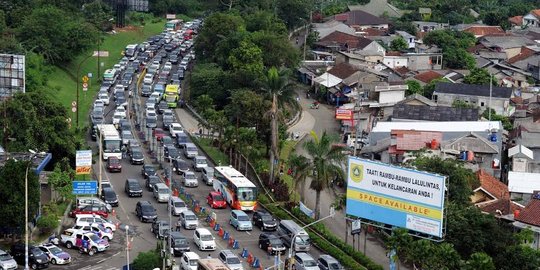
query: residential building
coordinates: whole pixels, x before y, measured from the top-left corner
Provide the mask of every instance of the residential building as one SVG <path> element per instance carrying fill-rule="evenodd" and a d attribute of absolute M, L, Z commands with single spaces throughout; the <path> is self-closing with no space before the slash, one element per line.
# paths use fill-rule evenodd
<path fill-rule="evenodd" d="M 437 72 L 432 70 L 427 70 L 429 71 L 422 72 L 414 76 L 412 79 L 417 81 L 423 86 L 430 83 L 432 81 L 439 78 L 443 77 L 444 76 Z"/>
<path fill-rule="evenodd" d="M 314 29 L 318 34 L 319 39 L 321 39 L 334 32 L 337 31 L 348 34 L 353 35 L 357 34 L 356 33 L 355 29 L 350 27 L 347 25 L 341 22 L 333 20 L 332 20 L 322 23 L 313 23 L 312 25 Z"/>
<path fill-rule="evenodd" d="M 516 210 L 520 210 L 524 208 L 523 206 L 510 200 L 510 195 L 508 186 L 484 170 L 481 169 L 476 172 L 480 185 L 473 189 L 473 195 L 471 195 L 471 202 L 481 209 L 482 212 L 492 214 L 499 217 L 509 216 L 513 218 L 513 215 Z"/>
<path fill-rule="evenodd" d="M 532 150 L 520 144 L 519 144 L 509 149 L 508 150 L 508 158 L 511 159 L 510 166 L 511 164 L 510 170 L 516 172 L 532 172 L 533 168 L 532 167 L 534 159 L 534 154 Z"/>
<path fill-rule="evenodd" d="M 448 29 L 450 24 L 446 23 L 431 22 L 425 21 L 413 21 L 412 24 L 417 28 L 418 32 L 426 32 L 424 33 L 430 32 L 436 30 L 441 30 Z"/>
<path fill-rule="evenodd" d="M 513 28 L 521 29 L 521 28 L 523 24 L 523 17 L 525 16 L 514 16 L 509 18 L 508 17 L 508 21 Z"/>
<path fill-rule="evenodd" d="M 403 12 L 394 6 L 388 3 L 388 0 L 370 0 L 369 3 L 362 5 L 348 5 L 348 11 L 354 11 L 359 10 L 378 16 L 388 15 L 390 17 L 394 17 L 398 18 L 402 16 Z"/>
<path fill-rule="evenodd" d="M 417 39 L 416 41 L 416 37 L 404 31 L 396 31 L 396 34 L 402 37 L 407 43 L 408 49 L 414 49 L 416 45 Z"/>
<path fill-rule="evenodd" d="M 336 58 L 336 64 L 347 63 L 356 67 L 361 68 L 374 68 L 376 64 L 383 62 L 384 56 L 384 52 L 380 53 L 381 52 L 367 51 L 357 51 L 353 53 L 345 52 L 338 52 L 335 54 Z"/>
<path fill-rule="evenodd" d="M 332 19 L 343 23 L 353 28 L 357 31 L 368 28 L 383 29 L 389 29 L 389 21 L 385 19 L 378 17 L 364 11 L 358 10 L 353 10 L 355 11 L 350 11 L 332 16 Z"/>
<path fill-rule="evenodd" d="M 482 135 L 475 132 L 469 132 L 469 133 L 457 138 L 441 142 L 440 148 L 443 153 L 451 153 L 459 154 L 458 160 L 459 159 L 470 163 L 469 166 L 475 169 L 483 169 L 500 178 L 501 169 L 500 167 L 502 147 L 502 139 L 495 134 Z"/>
<path fill-rule="evenodd" d="M 515 212 L 514 217 L 515 221 L 513 223 L 514 227 L 521 229 L 530 229 L 533 233 L 533 239 L 531 243 L 529 243 L 531 247 L 535 249 L 539 249 L 540 247 L 540 196 L 536 190 L 534 195 L 530 201 L 526 204 L 525 208 Z"/>
<path fill-rule="evenodd" d="M 509 102 L 512 95 L 512 89 L 504 87 L 492 87 L 484 85 L 475 85 L 456 83 L 449 83 L 441 82 L 436 84 L 432 99 L 440 105 L 451 106 L 454 102 L 459 101 L 479 107 L 481 111 L 485 110 L 487 107 L 491 107 L 498 114 L 506 116 L 509 108 Z"/>
<path fill-rule="evenodd" d="M 437 121 L 435 122 L 444 121 L 477 121 L 479 118 L 479 113 L 477 108 L 458 108 L 442 106 L 421 106 L 404 104 L 400 103 L 394 106 L 393 111 L 392 121 Z"/>
<path fill-rule="evenodd" d="M 530 200 L 535 191 L 540 190 L 540 173 L 517 172 L 513 171 L 508 171 L 508 185 L 512 200 L 520 200 L 526 203 Z"/>
<path fill-rule="evenodd" d="M 490 50 L 498 52 L 502 52 L 506 53 L 506 59 L 509 59 L 519 54 L 523 46 L 535 45 L 535 42 L 525 37 L 517 36 L 505 35 L 507 36 L 483 36 L 478 40 L 481 45 Z"/>
<path fill-rule="evenodd" d="M 522 18 L 522 24 L 523 26 L 532 27 L 539 27 L 540 25 L 540 9 L 534 9 L 536 10 L 532 10 Z"/>
<path fill-rule="evenodd" d="M 383 60 L 384 64 L 391 68 L 406 67 L 414 71 L 433 69 L 442 69 L 442 60 L 443 58 L 442 53 L 409 53 L 391 52 L 387 52 Z"/>
<path fill-rule="evenodd" d="M 467 32 L 472 34 L 476 37 L 474 38 L 479 38 L 485 36 L 489 36 L 505 34 L 505 31 L 499 26 L 478 25 L 472 25 L 467 27 L 462 31 Z"/>

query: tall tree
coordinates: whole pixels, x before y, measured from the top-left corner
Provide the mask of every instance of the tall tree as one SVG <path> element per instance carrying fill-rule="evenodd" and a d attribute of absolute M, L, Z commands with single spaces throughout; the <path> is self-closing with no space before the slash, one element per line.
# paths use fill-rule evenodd
<path fill-rule="evenodd" d="M 239 15 L 228 13 L 221 13 L 214 13 L 206 18 L 203 26 L 195 42 L 195 51 L 198 59 L 203 59 L 214 60 L 218 55 L 215 54 L 215 50 L 221 45 L 219 44 L 236 32 L 240 32 L 245 31 L 245 23 Z"/>
<path fill-rule="evenodd" d="M 313 170 L 313 175 L 311 181 L 310 186 L 316 193 L 315 219 L 318 220 L 320 217 L 320 195 L 323 190 L 330 186 L 331 181 L 337 177 L 343 177 L 344 173 L 343 168 L 339 165 L 344 163 L 345 159 L 345 155 L 343 153 L 344 147 L 337 145 L 338 139 L 336 136 L 332 136 L 324 132 L 320 138 L 313 130 L 311 134 L 312 139 L 303 144 L 305 149 L 311 158 L 311 167 Z"/>
<path fill-rule="evenodd" d="M 289 158 L 288 165 L 292 171 L 292 175 L 294 182 L 294 188 L 291 192 L 299 191 L 301 201 L 304 201 L 305 197 L 305 185 L 306 179 L 309 174 L 310 170 L 310 161 L 306 157 L 292 153 Z"/>
<path fill-rule="evenodd" d="M 268 96 L 272 103 L 270 108 L 269 115 L 271 123 L 271 140 L 270 163 L 270 183 L 273 183 L 274 177 L 274 166 L 276 158 L 279 157 L 279 151 L 278 144 L 279 140 L 278 135 L 278 123 L 279 117 L 278 110 L 286 103 L 292 103 L 293 99 L 293 94 L 292 83 L 289 82 L 289 78 L 287 70 L 281 70 L 281 71 L 274 67 L 269 69 L 267 76 L 264 77 L 261 88 L 264 93 Z"/>
<path fill-rule="evenodd" d="M 408 49 L 408 45 L 404 38 L 400 36 L 400 37 L 397 38 L 391 41 L 390 48 L 391 50 L 396 51 L 401 51 L 406 50 Z"/>
<path fill-rule="evenodd" d="M 497 81 L 496 78 L 491 75 L 487 70 L 488 69 L 478 68 L 474 68 L 470 70 L 470 74 L 466 75 L 464 78 L 463 82 L 467 84 L 484 85 L 490 85 L 490 81 L 495 87 L 497 85 Z"/>
<path fill-rule="evenodd" d="M 406 94 L 407 96 L 413 94 L 418 94 L 423 95 L 423 89 L 421 85 L 418 81 L 414 80 L 407 80 L 406 83 L 408 87 Z"/>

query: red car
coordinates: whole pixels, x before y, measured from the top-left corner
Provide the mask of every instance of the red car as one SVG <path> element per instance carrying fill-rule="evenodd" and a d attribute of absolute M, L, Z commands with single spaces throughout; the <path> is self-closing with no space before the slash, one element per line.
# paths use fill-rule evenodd
<path fill-rule="evenodd" d="M 109 157 L 107 161 L 107 168 L 109 172 L 121 172 L 122 170 L 122 168 L 121 163 L 119 159 L 115 157 Z"/>
<path fill-rule="evenodd" d="M 207 199 L 207 203 L 209 204 L 211 208 L 226 208 L 227 205 L 225 200 L 221 193 L 219 192 L 214 191 L 210 192 L 206 199 Z"/>
<path fill-rule="evenodd" d="M 153 135 L 158 141 L 162 141 L 161 140 L 165 135 L 166 137 L 166 135 L 163 129 L 161 128 L 155 128 L 153 131 Z"/>
<path fill-rule="evenodd" d="M 91 214 L 98 215 L 104 218 L 108 218 L 108 214 L 107 210 L 104 206 L 98 205 L 87 205 L 75 209 L 70 212 L 70 217 L 74 218 L 78 215 L 83 214 Z"/>

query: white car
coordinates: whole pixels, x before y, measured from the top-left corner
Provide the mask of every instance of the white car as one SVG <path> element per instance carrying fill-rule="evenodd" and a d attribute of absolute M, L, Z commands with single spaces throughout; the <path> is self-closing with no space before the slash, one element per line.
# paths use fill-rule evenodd
<path fill-rule="evenodd" d="M 164 65 L 163 70 L 166 71 L 171 71 L 172 69 L 172 63 L 170 62 L 166 62 Z"/>
<path fill-rule="evenodd" d="M 104 239 L 108 241 L 112 239 L 113 239 L 113 233 L 111 229 L 106 228 L 101 224 L 97 223 L 93 223 L 90 225 L 75 225 L 72 229 L 87 231 L 87 232 L 91 232 L 95 234 L 102 239 Z"/>
<path fill-rule="evenodd" d="M 126 110 L 123 106 L 118 106 L 120 107 L 117 107 L 114 114 L 122 115 L 125 119 L 127 117 Z"/>
<path fill-rule="evenodd" d="M 189 252 L 184 252 L 181 259 L 180 260 L 180 266 L 181 270 L 197 270 L 198 268 L 198 261 L 200 257 L 197 253 L 187 251 Z"/>
<path fill-rule="evenodd" d="M 116 85 L 115 86 L 113 92 L 113 94 L 117 94 L 115 93 L 119 92 L 125 91 L 125 86 L 121 85 L 122 84 L 118 84 Z"/>
<path fill-rule="evenodd" d="M 16 269 L 18 268 L 17 263 L 10 254 L 9 254 L 3 250 L 0 249 L 0 269 L 10 269 L 8 270 Z"/>
<path fill-rule="evenodd" d="M 178 123 L 172 123 L 169 125 L 169 129 L 171 136 L 171 137 L 175 138 L 176 137 L 178 133 L 183 133 L 184 131 L 183 127 Z"/>
<path fill-rule="evenodd" d="M 71 255 L 61 249 L 55 245 L 50 243 L 46 243 L 39 246 L 37 247 L 41 250 L 46 254 L 48 258 L 50 263 L 54 265 L 60 265 L 69 264 L 71 261 Z"/>
<path fill-rule="evenodd" d="M 98 215 L 88 214 L 82 214 L 77 216 L 75 223 L 75 225 L 79 225 L 88 226 L 91 224 L 96 223 L 101 224 L 106 228 L 110 229 L 114 232 L 117 228 L 115 224 L 108 220 L 103 218 Z"/>
<path fill-rule="evenodd" d="M 95 100 L 93 104 L 93 108 L 100 107 L 104 107 L 105 105 L 104 101 L 100 99 L 96 99 L 98 100 Z"/>
<path fill-rule="evenodd" d="M 110 98 L 109 98 L 108 94 L 104 93 L 100 93 L 98 96 L 98 100 L 104 101 L 103 102 L 105 106 L 108 106 L 110 102 Z"/>
<path fill-rule="evenodd" d="M 143 83 L 147 84 L 151 84 L 153 82 L 154 78 L 154 74 L 153 74 L 147 73 L 149 74 L 146 74 L 143 80 Z"/>
<path fill-rule="evenodd" d="M 147 108 L 146 111 L 146 117 L 156 118 L 157 116 L 157 114 L 155 108 Z"/>
<path fill-rule="evenodd" d="M 178 216 L 183 212 L 188 210 L 187 206 L 183 200 L 177 197 L 173 196 L 172 196 L 170 197 L 169 198 L 168 209 L 170 210 L 172 215 L 177 216 Z"/>
<path fill-rule="evenodd" d="M 194 242 L 200 251 L 207 250 L 216 250 L 216 244 L 214 236 L 211 233 L 208 229 L 204 228 L 199 228 L 195 230 L 193 237 Z"/>
<path fill-rule="evenodd" d="M 113 125 L 118 125 L 122 119 L 125 119 L 125 116 L 121 114 L 115 113 L 112 118 L 112 121 Z"/>
<path fill-rule="evenodd" d="M 158 101 L 161 100 L 162 94 L 159 92 L 153 92 L 150 96 L 149 98 L 154 98 Z"/>

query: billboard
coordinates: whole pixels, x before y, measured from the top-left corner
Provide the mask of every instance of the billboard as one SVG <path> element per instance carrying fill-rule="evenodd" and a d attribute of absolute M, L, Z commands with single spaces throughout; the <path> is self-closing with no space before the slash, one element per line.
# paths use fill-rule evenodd
<path fill-rule="evenodd" d="M 79 175 L 86 174 L 90 174 L 92 163 L 92 151 L 90 150 L 78 150 L 80 151 L 76 151 L 76 174 Z"/>
<path fill-rule="evenodd" d="M 0 54 L 0 100 L 4 100 L 11 97 L 17 93 L 25 93 L 25 55 Z"/>
<path fill-rule="evenodd" d="M 438 175 L 390 165 L 349 156 L 348 165 L 348 179 L 346 206 L 346 213 L 353 216 L 408 229 L 414 231 L 442 238 L 445 194 L 445 177 Z"/>
<path fill-rule="evenodd" d="M 344 109 L 336 109 L 335 114 L 335 119 L 340 120 L 352 120 L 353 118 L 353 114 L 352 110 Z"/>

